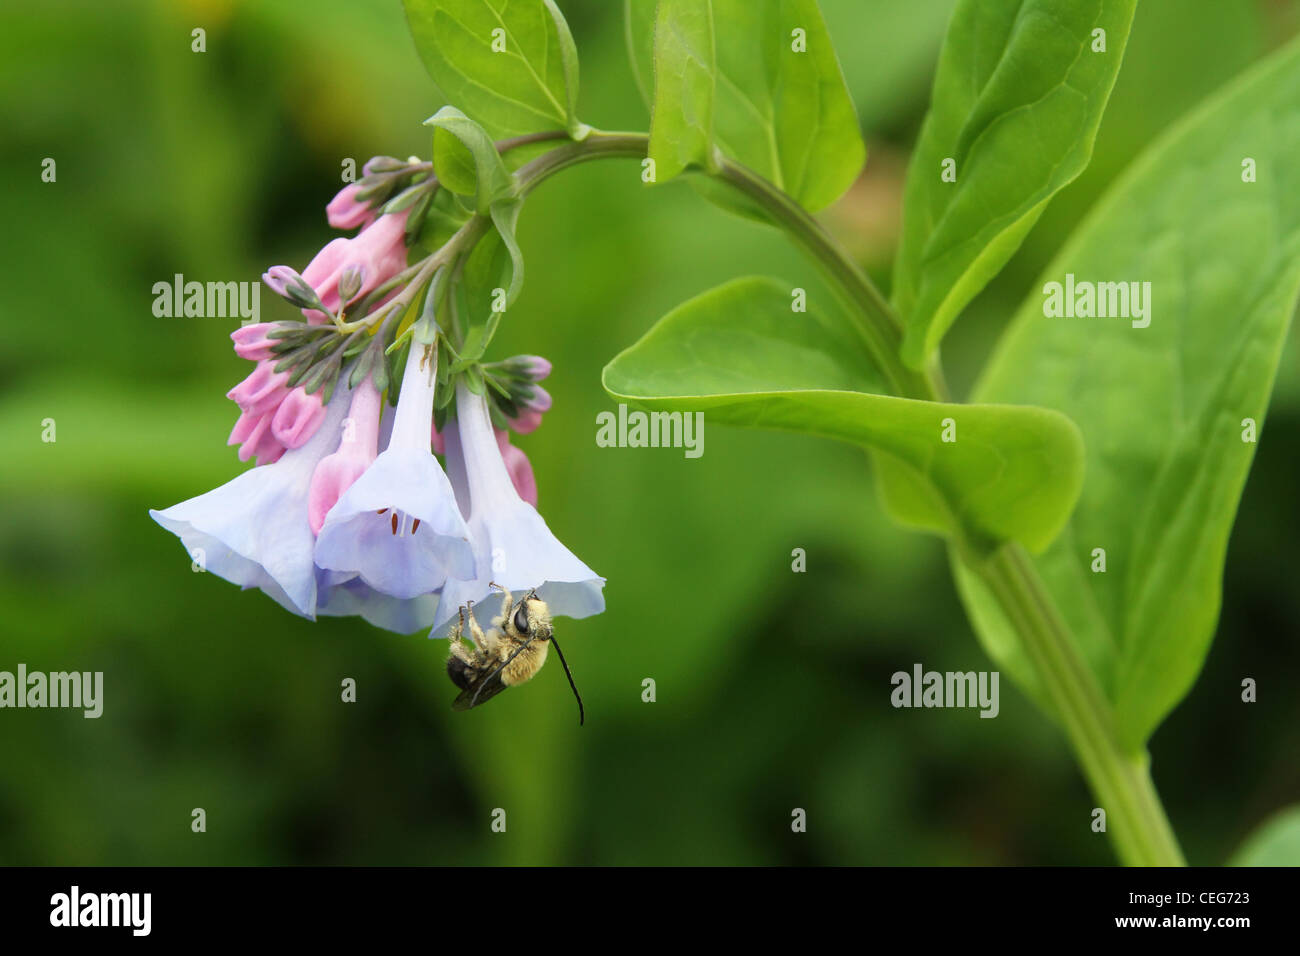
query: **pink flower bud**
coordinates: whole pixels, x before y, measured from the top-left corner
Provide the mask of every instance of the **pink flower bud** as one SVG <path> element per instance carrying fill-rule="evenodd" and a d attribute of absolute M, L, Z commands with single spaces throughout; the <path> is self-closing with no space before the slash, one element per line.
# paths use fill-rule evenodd
<path fill-rule="evenodd" d="M 362 225 L 374 215 L 369 204 L 358 200 L 357 195 L 361 190 L 360 183 L 353 183 L 344 187 L 331 201 L 326 208 L 329 225 L 336 229 L 349 230 Z"/>
<path fill-rule="evenodd" d="M 275 440 L 269 432 L 262 436 L 261 440 L 255 445 L 252 451 L 252 456 L 256 457 L 258 467 L 275 463 L 282 457 L 286 450 L 284 446 Z"/>
<path fill-rule="evenodd" d="M 552 370 L 552 363 L 543 357 L 531 355 L 517 357 L 515 361 L 519 364 L 520 368 L 532 381 L 537 382 L 549 376 Z"/>
<path fill-rule="evenodd" d="M 270 430 L 274 412 L 270 411 L 259 413 L 244 411 L 234 426 L 228 440 L 228 445 L 241 445 L 238 455 L 241 461 L 247 461 L 256 456 L 260 465 L 269 464 L 279 459 L 286 449 L 275 437 Z"/>
<path fill-rule="evenodd" d="M 256 432 L 259 436 L 264 429 L 261 424 L 266 413 L 258 413 L 242 412 L 237 420 L 228 439 L 228 445 L 235 445 L 245 443 Z M 269 420 L 265 426 L 269 428 Z"/>
<path fill-rule="evenodd" d="M 533 386 L 533 394 L 522 408 L 519 416 L 509 421 L 510 426 L 517 434 L 528 434 L 536 430 L 541 425 L 543 413 L 549 410 L 552 405 L 552 399 L 548 392 L 540 386 Z"/>
<path fill-rule="evenodd" d="M 359 291 L 364 284 L 366 271 L 364 266 L 347 266 L 341 273 L 338 285 L 338 293 L 341 301 L 345 304 L 350 303 L 357 295 Z"/>
<path fill-rule="evenodd" d="M 352 239 L 338 238 L 326 244 L 317 254 L 303 271 L 303 277 L 317 293 L 326 308 L 337 311 L 339 306 L 339 298 L 337 292 L 338 281 L 352 251 Z M 320 311 L 304 309 L 303 314 L 311 324 L 321 324 L 327 321 L 326 315 Z"/>
<path fill-rule="evenodd" d="M 252 373 L 227 393 L 227 397 L 238 404 L 243 411 L 259 414 L 272 410 L 278 406 L 288 392 L 285 384 L 290 376 L 288 372 L 274 372 L 274 364 L 269 360 L 260 361 Z"/>
<path fill-rule="evenodd" d="M 522 450 L 510 444 L 507 430 L 494 429 L 499 449 L 508 474 L 515 490 L 521 499 L 536 507 L 538 500 L 538 492 L 534 474 L 530 461 Z"/>
<path fill-rule="evenodd" d="M 280 404 L 273 417 L 271 430 L 276 440 L 291 449 L 300 447 L 313 435 L 324 419 L 325 409 L 321 391 L 309 394 L 300 386 L 290 391 Z"/>
<path fill-rule="evenodd" d="M 270 359 L 273 355 L 272 348 L 277 344 L 277 340 L 268 337 L 268 333 L 277 327 L 271 323 L 260 323 L 242 327 L 231 333 L 235 352 L 242 358 L 257 362 Z"/>
<path fill-rule="evenodd" d="M 301 278 L 297 272 L 288 266 L 277 265 L 270 268 L 263 276 L 264 283 L 277 295 L 283 297 L 288 297 L 290 288 Z"/>
<path fill-rule="evenodd" d="M 349 267 L 361 270 L 363 280 L 356 294 L 364 295 L 406 268 L 405 227 L 409 209 L 399 213 L 381 216 L 352 239 L 341 238 L 333 240 L 322 249 L 303 272 L 303 277 L 317 293 L 326 308 L 337 313 L 341 305 L 338 284 Z M 328 320 L 320 310 L 303 310 L 310 323 L 319 324 Z"/>
<path fill-rule="evenodd" d="M 363 176 L 369 176 L 375 173 L 392 172 L 403 168 L 408 164 L 400 159 L 388 156 L 376 156 L 367 161 L 362 168 Z"/>
<path fill-rule="evenodd" d="M 518 417 L 509 420 L 510 428 L 519 434 L 529 434 L 536 430 L 542 422 L 542 412 L 531 408 L 525 408 Z"/>
<path fill-rule="evenodd" d="M 541 412 L 549 411 L 553 403 L 552 398 L 546 390 L 539 385 L 533 386 L 533 393 L 526 406 Z"/>

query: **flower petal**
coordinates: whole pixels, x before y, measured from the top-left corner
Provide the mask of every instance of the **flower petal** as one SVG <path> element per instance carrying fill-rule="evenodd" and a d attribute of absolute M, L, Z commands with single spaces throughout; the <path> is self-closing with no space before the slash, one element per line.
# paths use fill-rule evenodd
<path fill-rule="evenodd" d="M 461 607 L 470 601 L 480 603 L 490 600 L 493 582 L 517 593 L 537 588 L 540 597 L 549 604 L 553 616 L 587 617 L 604 611 L 603 579 L 582 562 L 555 537 L 534 507 L 521 499 L 514 486 L 494 434 L 486 401 L 459 384 L 457 388 L 457 427 L 444 431 L 448 469 L 460 499 L 462 511 L 469 511 L 468 523 L 479 573 L 471 580 L 449 578 L 443 587 L 442 598 L 430 637 L 446 637 Z"/>
<path fill-rule="evenodd" d="M 472 578 L 475 569 L 468 531 L 449 481 L 429 448 L 435 380 L 431 351 L 415 346 L 410 349 L 388 446 L 338 500 L 326 516 L 317 540 L 316 561 L 320 568 L 357 574 L 367 585 L 397 598 L 411 598 L 437 590 L 449 576 Z"/>
<path fill-rule="evenodd" d="M 319 595 L 316 613 L 320 616 L 359 616 L 374 626 L 400 634 L 409 634 L 430 628 L 435 617 L 439 599 L 437 594 L 425 594 L 409 599 L 399 599 L 375 590 L 356 577 L 332 571 L 318 571 L 318 585 Z M 323 583 L 325 576 L 347 578 L 337 583 Z"/>
<path fill-rule="evenodd" d="M 313 618 L 316 604 L 316 571 L 312 559 L 314 540 L 307 519 L 306 501 L 310 477 L 317 464 L 337 441 L 348 403 L 348 390 L 340 383 L 328 407 L 325 422 L 310 441 L 273 464 L 246 471 L 221 487 L 161 511 L 151 510 L 150 515 L 162 526 L 177 535 L 196 561 L 195 549 L 202 549 L 202 566 L 208 571 L 245 588 L 259 588 L 296 614 Z"/>
<path fill-rule="evenodd" d="M 374 463 L 342 495 L 326 517 L 317 540 L 315 559 L 320 568 L 355 573 L 369 586 L 397 598 L 411 598 L 437 590 L 449 576 L 472 577 L 474 572 L 474 555 L 469 543 L 469 532 L 458 509 L 450 484 L 431 453 L 389 448 L 377 457 Z"/>
<path fill-rule="evenodd" d="M 276 440 L 289 449 L 301 447 L 315 432 L 326 416 L 321 391 L 310 393 L 300 386 L 290 390 L 275 412 L 271 429 Z"/>

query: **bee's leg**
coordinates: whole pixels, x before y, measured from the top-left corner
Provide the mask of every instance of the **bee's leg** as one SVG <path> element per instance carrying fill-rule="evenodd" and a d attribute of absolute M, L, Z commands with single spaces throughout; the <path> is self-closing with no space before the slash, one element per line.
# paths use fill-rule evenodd
<path fill-rule="evenodd" d="M 473 611 L 473 602 L 468 602 L 466 606 L 466 614 L 468 618 L 470 633 L 478 649 L 480 656 L 485 659 L 495 659 L 497 652 L 497 642 L 495 630 L 484 631 L 476 620 Z"/>
<path fill-rule="evenodd" d="M 465 609 L 461 608 L 459 621 L 453 628 L 449 638 L 450 655 L 468 664 L 474 664 L 474 655 L 464 642 L 463 638 L 465 623 Z"/>
<path fill-rule="evenodd" d="M 498 589 L 502 592 L 502 602 L 500 614 L 492 619 L 492 625 L 504 631 L 506 621 L 509 617 L 513 601 L 512 595 L 510 591 L 502 587 L 494 582 L 490 582 L 489 586 Z"/>

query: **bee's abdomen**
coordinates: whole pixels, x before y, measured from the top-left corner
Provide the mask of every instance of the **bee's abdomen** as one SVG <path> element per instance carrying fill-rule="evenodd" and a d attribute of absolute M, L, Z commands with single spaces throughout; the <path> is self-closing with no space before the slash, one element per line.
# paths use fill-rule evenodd
<path fill-rule="evenodd" d="M 454 656 L 447 659 L 447 673 L 454 684 L 461 690 L 467 690 L 474 683 L 475 671 L 466 662 Z"/>

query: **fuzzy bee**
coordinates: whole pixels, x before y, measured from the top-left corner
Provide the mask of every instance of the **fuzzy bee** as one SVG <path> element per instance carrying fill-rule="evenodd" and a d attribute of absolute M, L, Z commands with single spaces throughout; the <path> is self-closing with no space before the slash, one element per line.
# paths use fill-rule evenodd
<path fill-rule="evenodd" d="M 501 611 L 486 631 L 475 620 L 472 601 L 460 609 L 460 619 L 450 635 L 450 655 L 447 662 L 448 675 L 461 692 L 453 703 L 453 710 L 465 710 L 480 705 L 506 689 L 524 683 L 533 677 L 545 663 L 549 646 L 554 645 L 578 704 L 581 725 L 585 718 L 582 701 L 562 652 L 553 635 L 553 627 L 549 608 L 533 589 L 516 604 L 508 590 L 491 584 L 502 592 Z M 463 640 L 467 621 L 471 643 Z"/>

